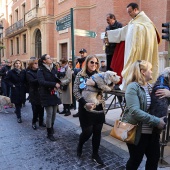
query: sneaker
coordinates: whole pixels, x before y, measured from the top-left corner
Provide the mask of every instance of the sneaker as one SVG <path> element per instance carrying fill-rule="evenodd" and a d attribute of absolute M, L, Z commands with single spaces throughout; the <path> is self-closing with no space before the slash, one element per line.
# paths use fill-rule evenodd
<path fill-rule="evenodd" d="M 35 131 L 37 129 L 36 124 L 32 124 L 32 127 Z"/>
<path fill-rule="evenodd" d="M 92 157 L 93 161 L 100 165 L 104 165 L 104 164 L 99 155 L 98 154 L 96 155 L 92 155 Z"/>
<path fill-rule="evenodd" d="M 18 123 L 22 123 L 22 119 L 20 118 L 18 118 L 17 121 Z"/>

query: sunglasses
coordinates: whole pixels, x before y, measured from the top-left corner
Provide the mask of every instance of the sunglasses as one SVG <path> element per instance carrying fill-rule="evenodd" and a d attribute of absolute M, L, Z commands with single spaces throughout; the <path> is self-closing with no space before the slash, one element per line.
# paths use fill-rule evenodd
<path fill-rule="evenodd" d="M 39 63 L 35 63 L 33 64 L 37 64 Z"/>
<path fill-rule="evenodd" d="M 94 64 L 98 65 L 99 63 L 98 62 L 90 61 L 90 64 Z"/>

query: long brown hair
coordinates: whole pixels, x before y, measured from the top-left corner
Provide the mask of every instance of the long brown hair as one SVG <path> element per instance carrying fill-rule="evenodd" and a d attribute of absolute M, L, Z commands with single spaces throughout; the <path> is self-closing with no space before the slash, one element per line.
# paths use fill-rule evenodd
<path fill-rule="evenodd" d="M 82 71 L 81 75 L 84 76 L 86 75 L 87 67 L 88 67 L 88 63 L 92 58 L 96 58 L 98 63 L 97 68 L 96 66 L 96 71 L 99 72 L 99 59 L 95 56 L 97 55 L 90 55 L 86 57 L 85 63 L 82 69 Z"/>

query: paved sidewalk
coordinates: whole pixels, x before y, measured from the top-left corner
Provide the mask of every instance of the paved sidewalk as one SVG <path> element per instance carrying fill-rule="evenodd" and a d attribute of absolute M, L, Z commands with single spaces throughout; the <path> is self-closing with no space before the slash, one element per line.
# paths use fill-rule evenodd
<path fill-rule="evenodd" d="M 91 145 L 91 140 L 85 143 L 83 151 L 82 162 L 78 161 L 76 155 L 76 148 L 78 140 L 79 135 L 81 131 L 79 124 L 78 118 L 75 118 L 71 115 L 67 117 L 57 114 L 56 121 L 54 126 L 55 130 L 54 136 L 58 139 L 54 142 L 49 141 L 46 137 L 46 128 L 38 128 L 37 130 L 33 130 L 31 126 L 32 113 L 30 103 L 27 102 L 25 107 L 22 110 L 22 117 L 23 123 L 19 124 L 16 119 L 16 115 L 13 113 L 14 109 L 7 109 L 8 113 L 0 113 L 0 124 L 1 122 L 0 131 L 0 170 L 56 170 L 95 170 L 99 169 L 106 170 L 124 170 L 126 162 L 128 158 L 128 154 L 127 149 L 125 143 L 119 141 L 109 136 L 112 126 L 104 125 L 102 132 L 102 137 L 101 144 L 99 152 L 105 164 L 105 166 L 96 165 L 91 159 L 92 148 Z M 107 121 L 113 123 L 116 118 L 119 117 L 120 111 L 119 109 L 110 111 L 106 116 Z M 138 170 L 144 170 L 144 160 Z M 170 168 L 166 167 L 167 168 L 158 168 L 161 170 L 167 169 L 166 170 L 170 169 Z M 73 115 L 78 110 L 71 110 Z M 62 110 L 62 104 L 59 109 Z M 168 146 L 165 150 L 167 150 Z"/>
<path fill-rule="evenodd" d="M 10 113 L 0 113 L 0 120 L 1 124 L 0 129 L 0 170 L 51 170 L 90 170 L 94 169 L 113 170 L 121 170 L 125 169 L 126 158 L 108 149 L 111 145 L 109 143 L 102 141 L 103 144 L 100 148 L 100 154 L 103 159 L 105 166 L 98 165 L 92 161 L 91 157 L 92 149 L 90 140 L 85 144 L 81 163 L 77 160 L 76 153 L 76 148 L 78 140 L 79 126 L 67 120 L 61 116 L 57 114 L 55 125 L 55 132 L 54 136 L 58 139 L 55 143 L 46 138 L 46 128 L 38 128 L 37 130 L 33 130 L 31 126 L 31 122 L 32 114 L 30 104 L 26 102 L 26 106 L 22 110 L 22 117 L 23 123 L 17 123 L 16 115 L 13 113 L 14 109 L 7 109 Z"/>

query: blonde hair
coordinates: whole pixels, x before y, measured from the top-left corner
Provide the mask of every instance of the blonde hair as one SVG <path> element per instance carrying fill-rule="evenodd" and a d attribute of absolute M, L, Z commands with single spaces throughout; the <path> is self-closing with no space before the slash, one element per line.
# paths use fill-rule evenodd
<path fill-rule="evenodd" d="M 29 60 L 27 69 L 32 69 L 33 66 L 35 62 L 38 64 L 38 61 L 35 57 L 35 59 L 31 59 Z"/>
<path fill-rule="evenodd" d="M 15 68 L 15 64 L 18 60 L 21 64 L 21 70 L 25 69 L 24 68 L 22 61 L 18 59 L 14 60 L 13 63 L 12 68 Z"/>
<path fill-rule="evenodd" d="M 90 55 L 86 57 L 84 66 L 83 66 L 81 75 L 84 76 L 87 74 L 88 73 L 86 73 L 89 61 L 93 58 L 96 58 L 98 63 L 97 68 L 96 66 L 96 71 L 99 72 L 99 59 L 95 56 L 97 55 Z"/>
<path fill-rule="evenodd" d="M 141 72 L 141 70 L 146 71 L 147 71 L 147 70 L 152 68 L 152 64 L 150 62 L 143 60 L 137 60 L 137 61 L 133 63 L 129 71 L 129 74 L 126 80 L 126 83 L 127 85 L 132 82 L 136 82 L 140 84 L 140 85 L 144 85 L 145 83 L 145 78 Z"/>

